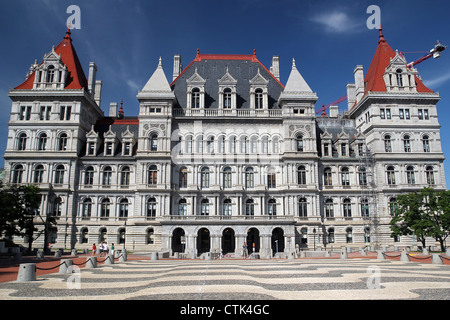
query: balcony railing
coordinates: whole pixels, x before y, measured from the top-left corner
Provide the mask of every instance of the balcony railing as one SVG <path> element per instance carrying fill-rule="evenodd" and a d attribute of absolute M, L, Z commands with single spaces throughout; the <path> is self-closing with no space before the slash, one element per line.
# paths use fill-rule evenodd
<path fill-rule="evenodd" d="M 197 116 L 208 117 L 282 117 L 282 109 L 266 109 L 262 110 L 250 109 L 173 109 L 173 116 L 178 117 L 193 117 Z"/>
<path fill-rule="evenodd" d="M 187 216 L 181 215 L 165 215 L 161 217 L 161 220 L 172 221 L 185 221 L 189 222 L 196 221 L 220 221 L 224 220 L 229 221 L 249 221 L 247 220 L 256 221 L 279 221 L 294 222 L 295 220 L 294 216 L 290 215 L 263 215 L 259 216 L 243 215 L 238 216 L 220 215 L 185 215 Z"/>

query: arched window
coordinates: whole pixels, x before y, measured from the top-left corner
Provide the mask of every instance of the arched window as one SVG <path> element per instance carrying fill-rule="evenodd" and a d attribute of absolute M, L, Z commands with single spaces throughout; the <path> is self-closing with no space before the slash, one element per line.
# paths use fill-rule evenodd
<path fill-rule="evenodd" d="M 17 150 L 22 151 L 26 150 L 26 147 L 27 137 L 26 133 L 21 133 L 18 138 Z"/>
<path fill-rule="evenodd" d="M 346 243 L 352 243 L 353 241 L 353 231 L 351 227 L 348 227 L 346 230 Z"/>
<path fill-rule="evenodd" d="M 38 138 L 38 150 L 40 151 L 44 151 L 46 150 L 47 138 L 47 134 L 45 133 L 41 133 Z"/>
<path fill-rule="evenodd" d="M 33 181 L 35 183 L 42 183 L 43 181 L 44 168 L 43 165 L 37 165 L 35 168 L 34 172 L 34 176 Z"/>
<path fill-rule="evenodd" d="M 300 198 L 298 202 L 298 207 L 299 217 L 307 217 L 307 202 L 306 198 Z"/>
<path fill-rule="evenodd" d="M 128 201 L 125 197 L 124 199 L 121 199 L 119 206 L 119 217 L 122 218 L 128 217 L 128 213 L 129 205 Z"/>
<path fill-rule="evenodd" d="M 110 186 L 112 182 L 112 170 L 110 166 L 106 166 L 103 170 L 102 183 L 103 186 Z"/>
<path fill-rule="evenodd" d="M 82 216 L 83 218 L 87 218 L 91 216 L 92 208 L 92 202 L 91 198 L 86 198 L 83 200 L 82 211 Z"/>
<path fill-rule="evenodd" d="M 205 167 L 201 169 L 201 188 L 209 188 L 210 182 L 210 175 L 209 168 L 207 167 Z"/>
<path fill-rule="evenodd" d="M 193 146 L 192 148 L 193 142 L 193 137 L 190 135 L 186 137 L 186 153 L 188 153 L 189 154 L 193 152 Z"/>
<path fill-rule="evenodd" d="M 334 207 L 333 200 L 329 198 L 330 199 L 326 199 L 325 204 L 325 216 L 328 218 L 333 218 L 334 216 Z"/>
<path fill-rule="evenodd" d="M 226 188 L 231 188 L 232 186 L 232 171 L 230 167 L 227 167 L 223 169 L 223 187 Z"/>
<path fill-rule="evenodd" d="M 364 236 L 365 242 L 366 244 L 370 243 L 370 227 L 365 227 L 364 230 Z"/>
<path fill-rule="evenodd" d="M 350 184 L 349 171 L 348 167 L 343 167 L 341 170 L 341 180 L 342 186 L 349 186 Z"/>
<path fill-rule="evenodd" d="M 110 202 L 109 198 L 104 198 L 101 202 L 100 216 L 101 218 L 105 218 L 109 217 L 110 213 Z"/>
<path fill-rule="evenodd" d="M 63 165 L 58 165 L 55 170 L 54 183 L 60 185 L 64 183 L 64 174 L 65 170 Z"/>
<path fill-rule="evenodd" d="M 187 168 L 184 167 L 180 169 L 179 176 L 179 187 L 182 188 L 187 188 L 188 171 Z"/>
<path fill-rule="evenodd" d="M 156 134 L 151 134 L 150 139 L 150 150 L 153 151 L 157 151 L 158 149 L 158 135 Z"/>
<path fill-rule="evenodd" d="M 245 171 L 245 187 L 248 188 L 254 188 L 254 169 L 251 167 L 247 167 Z"/>
<path fill-rule="evenodd" d="M 92 166 L 88 166 L 85 171 L 84 184 L 88 186 L 89 186 L 93 185 L 94 181 L 94 170 Z"/>
<path fill-rule="evenodd" d="M 329 228 L 327 234 L 328 232 L 328 243 L 334 243 L 335 241 L 335 232 L 334 228 Z"/>
<path fill-rule="evenodd" d="M 343 200 L 343 213 L 344 217 L 352 217 L 351 207 L 351 203 L 350 199 L 347 198 Z"/>
<path fill-rule="evenodd" d="M 205 216 L 209 216 L 209 212 L 210 204 L 208 199 L 203 199 L 201 202 L 201 210 L 200 215 Z"/>
<path fill-rule="evenodd" d="M 156 216 L 156 199 L 153 197 L 152 197 L 147 200 L 147 218 L 155 218 Z"/>
<path fill-rule="evenodd" d="M 191 93 L 192 93 L 192 100 L 191 107 L 195 109 L 201 108 L 200 107 L 200 89 L 198 88 L 194 88 Z"/>
<path fill-rule="evenodd" d="M 324 169 L 324 185 L 327 186 L 332 186 L 332 173 L 331 168 L 328 167 Z"/>
<path fill-rule="evenodd" d="M 367 198 L 363 198 L 362 200 L 361 198 L 361 216 L 364 218 L 368 218 L 370 217 L 370 213 L 369 200 Z"/>
<path fill-rule="evenodd" d="M 304 150 L 303 139 L 302 135 L 297 135 L 296 141 L 297 149 L 298 152 L 303 152 Z"/>
<path fill-rule="evenodd" d="M 426 152 L 430 152 L 430 146 L 429 137 L 428 135 L 424 135 L 422 139 L 423 147 L 423 151 Z"/>
<path fill-rule="evenodd" d="M 259 88 L 255 90 L 255 109 L 262 109 L 263 107 L 263 90 Z"/>
<path fill-rule="evenodd" d="M 262 139 L 262 152 L 263 154 L 267 154 L 269 149 L 268 137 L 266 136 L 265 135 Z"/>
<path fill-rule="evenodd" d="M 276 200 L 274 199 L 269 199 L 268 203 L 268 207 L 267 214 L 271 216 L 275 216 L 276 214 Z"/>
<path fill-rule="evenodd" d="M 61 216 L 62 206 L 62 201 L 61 197 L 56 197 L 53 203 L 53 210 L 52 215 L 56 217 L 60 217 Z"/>
<path fill-rule="evenodd" d="M 200 155 L 201 154 L 203 153 L 204 141 L 203 135 L 200 135 L 197 139 L 197 151 Z"/>
<path fill-rule="evenodd" d="M 214 136 L 212 136 L 208 138 L 207 143 L 207 152 L 213 154 L 214 152 Z"/>
<path fill-rule="evenodd" d="M 384 139 L 385 151 L 386 152 L 392 152 L 391 140 L 391 136 L 389 135 L 385 135 Z"/>
<path fill-rule="evenodd" d="M 226 109 L 230 109 L 231 107 L 232 96 L 232 92 L 230 88 L 225 88 L 223 92 L 223 108 Z"/>
<path fill-rule="evenodd" d="M 186 216 L 187 214 L 187 203 L 185 199 L 180 199 L 178 205 L 178 215 L 182 216 Z"/>
<path fill-rule="evenodd" d="M 226 216 L 231 216 L 232 214 L 232 203 L 230 199 L 225 199 L 223 203 L 223 215 Z"/>
<path fill-rule="evenodd" d="M 80 241 L 83 244 L 88 243 L 88 228 L 84 228 L 81 230 Z"/>
<path fill-rule="evenodd" d="M 46 82 L 49 83 L 53 83 L 54 81 L 55 73 L 55 69 L 53 65 L 49 65 L 51 66 L 48 66 L 47 71 L 47 77 Z"/>
<path fill-rule="evenodd" d="M 396 72 L 397 84 L 399 87 L 403 87 L 403 78 L 402 71 L 401 69 L 397 69 Z"/>
<path fill-rule="evenodd" d="M 387 175 L 387 179 L 388 185 L 394 185 L 396 184 L 395 175 L 395 170 L 393 166 L 388 166 L 386 171 Z"/>
<path fill-rule="evenodd" d="M 225 153 L 225 135 L 224 137 L 223 135 L 219 137 L 219 153 L 221 153 L 221 154 Z"/>
<path fill-rule="evenodd" d="M 147 232 L 147 244 L 153 244 L 154 242 L 154 232 L 153 228 L 149 228 Z"/>
<path fill-rule="evenodd" d="M 427 166 L 426 169 L 426 176 L 427 184 L 431 185 L 435 185 L 434 170 L 432 166 Z"/>
<path fill-rule="evenodd" d="M 297 167 L 297 180 L 299 185 L 306 185 L 306 171 L 305 166 L 301 165 Z"/>
<path fill-rule="evenodd" d="M 359 167 L 358 176 L 359 174 L 359 185 L 362 186 L 366 186 L 367 184 L 367 175 L 366 168 L 364 167 Z"/>
<path fill-rule="evenodd" d="M 236 153 L 236 138 L 237 137 L 233 136 L 231 138 L 230 136 L 229 146 L 230 146 L 229 150 L 232 154 Z"/>
<path fill-rule="evenodd" d="M 131 170 L 130 172 L 130 167 L 126 166 L 124 166 L 121 170 L 121 175 L 120 179 L 121 183 L 121 186 L 129 186 L 130 182 L 130 176 Z"/>
<path fill-rule="evenodd" d="M 415 183 L 415 176 L 414 167 L 412 166 L 408 166 L 406 169 L 406 173 L 407 181 L 408 185 L 414 185 Z"/>
<path fill-rule="evenodd" d="M 58 142 L 58 149 L 59 151 L 63 151 L 67 150 L 67 147 L 68 137 L 66 133 L 62 133 L 59 135 Z"/>
<path fill-rule="evenodd" d="M 241 152 L 242 154 L 246 154 L 248 151 L 248 136 L 247 138 L 246 136 L 241 138 Z"/>
<path fill-rule="evenodd" d="M 246 216 L 254 216 L 254 203 L 253 199 L 249 199 L 246 201 L 245 212 Z"/>
<path fill-rule="evenodd" d="M 389 208 L 389 213 L 393 216 L 398 207 L 397 201 L 395 197 L 391 197 L 389 200 L 389 204 L 388 202 Z"/>
<path fill-rule="evenodd" d="M 274 137 L 272 141 L 273 147 L 273 152 L 274 154 L 278 154 L 279 152 L 279 141 L 278 137 Z"/>
<path fill-rule="evenodd" d="M 157 169 L 156 165 L 152 165 L 148 167 L 148 185 L 156 185 L 157 183 Z"/>
<path fill-rule="evenodd" d="M 403 139 L 404 147 L 404 152 L 411 152 L 411 146 L 410 137 L 409 135 L 405 135 Z"/>

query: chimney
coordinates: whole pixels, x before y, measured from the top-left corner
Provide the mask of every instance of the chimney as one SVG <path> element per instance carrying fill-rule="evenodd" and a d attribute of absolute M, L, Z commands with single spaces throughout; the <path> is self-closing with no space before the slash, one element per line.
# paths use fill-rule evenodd
<path fill-rule="evenodd" d="M 339 112 L 339 108 L 336 104 L 336 106 L 333 105 L 329 107 L 329 117 L 334 117 L 334 118 L 338 117 Z"/>
<path fill-rule="evenodd" d="M 270 72 L 274 75 L 277 80 L 280 80 L 280 76 L 279 61 L 279 56 L 273 56 L 272 61 L 272 66 L 270 68 Z"/>
<path fill-rule="evenodd" d="M 96 80 L 95 85 L 94 99 L 98 106 L 100 107 L 101 99 L 102 81 L 100 80 Z"/>
<path fill-rule="evenodd" d="M 175 54 L 177 55 L 174 55 L 173 75 L 173 79 L 172 81 L 176 79 L 180 74 L 182 69 L 181 62 L 181 56 L 179 54 Z"/>
<path fill-rule="evenodd" d="M 90 62 L 89 67 L 88 86 L 88 91 L 93 98 L 95 94 L 96 81 L 96 77 L 97 67 L 94 62 Z"/>
<path fill-rule="evenodd" d="M 359 102 L 362 97 L 363 97 L 365 89 L 364 86 L 364 75 L 363 66 L 359 65 L 354 69 L 355 87 L 356 102 Z"/>
<path fill-rule="evenodd" d="M 356 88 L 355 84 L 347 84 L 347 97 L 348 111 L 350 111 L 356 101 Z"/>
<path fill-rule="evenodd" d="M 109 116 L 110 117 L 117 117 L 118 105 L 118 103 L 112 102 L 110 103 Z"/>

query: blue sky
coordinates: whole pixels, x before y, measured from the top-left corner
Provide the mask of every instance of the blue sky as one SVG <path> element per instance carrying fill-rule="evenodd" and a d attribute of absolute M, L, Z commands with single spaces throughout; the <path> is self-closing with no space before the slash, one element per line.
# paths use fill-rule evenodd
<path fill-rule="evenodd" d="M 183 66 L 187 66 L 194 58 L 198 47 L 201 53 L 251 54 L 255 48 L 258 59 L 269 68 L 273 54 L 280 56 L 281 83 L 285 83 L 290 72 L 292 57 L 305 79 L 318 96 L 317 108 L 336 100 L 346 94 L 346 83 L 354 82 L 353 70 L 356 65 L 363 65 L 366 73 L 377 45 L 379 31 L 367 29 L 366 22 L 370 15 L 366 13 L 368 5 L 378 5 L 381 10 L 381 21 L 386 39 L 393 49 L 406 52 L 428 51 L 438 39 L 444 44 L 450 45 L 450 26 L 448 18 L 450 1 L 371 1 L 231 0 L 226 1 L 184 0 L 155 1 L 151 0 L 0 0 L 0 107 L 5 116 L 0 118 L 0 153 L 5 149 L 11 101 L 7 95 L 9 89 L 23 82 L 29 67 L 37 58 L 40 63 L 44 54 L 61 41 L 66 31 L 67 9 L 69 5 L 79 5 L 81 12 L 81 29 L 71 31 L 73 42 L 87 76 L 89 62 L 94 61 L 98 67 L 97 79 L 103 80 L 102 108 L 107 115 L 109 103 L 124 100 L 125 115 L 137 116 L 138 112 L 137 92 L 142 88 L 155 69 L 161 55 L 166 76 L 171 79 L 174 54 L 181 54 Z M 424 83 L 441 95 L 438 110 L 444 155 L 450 155 L 450 125 L 448 121 L 450 117 L 450 47 L 439 59 L 430 59 L 417 66 Z M 424 53 L 407 53 L 407 61 L 415 61 Z M 445 160 L 447 182 L 450 186 L 450 160 Z M 345 101 L 340 107 L 346 109 Z"/>

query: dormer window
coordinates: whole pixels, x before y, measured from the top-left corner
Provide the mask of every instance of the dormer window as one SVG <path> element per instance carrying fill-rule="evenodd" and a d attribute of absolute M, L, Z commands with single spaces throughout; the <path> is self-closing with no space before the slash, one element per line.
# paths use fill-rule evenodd
<path fill-rule="evenodd" d="M 47 69 L 47 77 L 46 82 L 48 83 L 52 83 L 54 82 L 55 70 L 54 66 L 52 65 L 50 65 Z"/>
<path fill-rule="evenodd" d="M 261 74 L 258 67 L 258 71 L 255 77 L 249 80 L 250 86 L 250 107 L 256 109 L 268 109 L 268 86 L 269 80 L 265 79 Z"/>
<path fill-rule="evenodd" d="M 401 69 L 397 69 L 396 72 L 397 81 L 397 85 L 400 87 L 403 87 L 403 78 L 402 71 Z"/>
<path fill-rule="evenodd" d="M 223 108 L 226 109 L 230 109 L 231 107 L 231 101 L 232 95 L 231 90 L 230 88 L 226 88 L 223 93 Z"/>
<path fill-rule="evenodd" d="M 200 107 L 200 89 L 198 88 L 194 88 L 192 91 L 192 100 L 191 107 L 195 109 L 201 108 Z"/>
<path fill-rule="evenodd" d="M 196 68 L 194 74 L 190 78 L 186 80 L 187 88 L 187 108 L 194 109 L 200 109 L 204 108 L 204 104 L 205 88 L 206 80 L 201 77 L 198 73 Z"/>
<path fill-rule="evenodd" d="M 262 109 L 263 107 L 263 93 L 262 89 L 256 89 L 255 92 L 255 109 Z"/>

